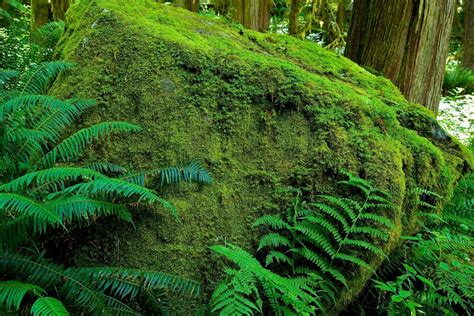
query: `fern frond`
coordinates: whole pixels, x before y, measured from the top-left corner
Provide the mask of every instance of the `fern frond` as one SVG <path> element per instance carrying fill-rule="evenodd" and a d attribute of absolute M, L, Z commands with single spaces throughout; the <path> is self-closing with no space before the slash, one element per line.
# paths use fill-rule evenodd
<path fill-rule="evenodd" d="M 133 124 L 122 122 L 106 122 L 104 123 L 100 123 L 80 130 L 64 140 L 44 155 L 45 156 L 36 163 L 37 166 L 48 168 L 51 167 L 56 163 L 60 161 L 66 162 L 72 159 L 77 159 L 86 146 L 106 135 L 109 135 L 113 133 L 126 132 L 137 132 L 142 129 L 138 126 Z"/>
<path fill-rule="evenodd" d="M 27 293 L 37 296 L 45 292 L 42 288 L 36 285 L 32 284 L 24 283 L 14 280 L 8 281 L 0 281 L 0 306 L 4 306 L 8 309 L 12 309 L 19 310 L 21 303 L 23 299 Z"/>
<path fill-rule="evenodd" d="M 0 185 L 0 191 L 7 192 L 23 192 L 28 186 L 33 185 L 40 186 L 55 181 L 76 181 L 80 179 L 88 179 L 92 180 L 99 179 L 109 179 L 101 173 L 89 169 L 74 167 L 55 167 L 53 168 L 31 172 L 17 178 L 7 183 Z"/>
<path fill-rule="evenodd" d="M 339 252 L 334 257 L 334 259 L 337 259 L 353 263 L 354 264 L 357 266 L 360 266 L 374 272 L 373 268 L 363 260 L 352 255 L 347 254 Z"/>
<path fill-rule="evenodd" d="M 359 226 L 361 227 L 356 226 L 351 229 L 351 232 L 355 234 L 364 234 L 369 236 L 373 238 L 378 238 L 384 241 L 387 241 L 390 235 L 386 232 L 381 230 L 380 229 L 367 226 Z"/>
<path fill-rule="evenodd" d="M 319 216 L 318 217 L 314 216 L 306 216 L 308 217 L 303 218 L 311 223 L 319 225 L 323 228 L 327 230 L 335 240 L 336 242 L 340 242 L 343 238 L 338 229 L 330 222 L 324 218 Z"/>
<path fill-rule="evenodd" d="M 10 193 L 0 193 L 0 210 L 4 209 L 3 210 L 20 214 L 26 215 L 31 217 L 35 220 L 40 231 L 44 231 L 48 225 L 55 226 L 62 225 L 61 218 L 49 209 L 45 207 L 40 203 L 26 196 L 18 194 Z"/>
<path fill-rule="evenodd" d="M 37 316 L 68 316 L 70 315 L 62 303 L 62 302 L 55 298 L 51 297 L 42 297 L 37 299 L 31 307 L 31 311 L 32 315 Z"/>
<path fill-rule="evenodd" d="M 265 258 L 265 265 L 267 266 L 275 262 L 278 263 L 286 263 L 291 264 L 292 260 L 286 255 L 283 253 L 279 251 L 271 250 Z"/>
<path fill-rule="evenodd" d="M 119 218 L 127 222 L 132 222 L 132 217 L 127 208 L 119 204 L 113 203 L 78 195 L 73 195 L 75 196 L 66 197 L 46 202 L 47 207 L 60 217 L 64 222 L 70 224 L 74 221 L 80 222 L 83 220 L 87 220 L 102 216 L 116 215 Z"/>
<path fill-rule="evenodd" d="M 213 181 L 210 175 L 204 168 L 200 163 L 195 161 L 184 167 L 174 167 L 166 168 L 144 171 L 136 173 L 123 176 L 122 179 L 123 180 L 143 186 L 146 185 L 147 176 L 152 176 L 156 175 L 160 177 L 161 185 L 170 184 L 176 184 L 182 182 L 193 182 L 207 184 L 209 184 Z"/>
<path fill-rule="evenodd" d="M 334 196 L 324 195 L 320 195 L 320 197 L 340 207 L 340 209 L 344 211 L 344 214 L 348 216 L 351 220 L 351 221 L 355 221 L 357 217 L 351 207 L 347 202 L 346 200 Z"/>
<path fill-rule="evenodd" d="M 285 237 L 277 233 L 269 233 L 264 236 L 260 239 L 259 246 L 257 250 L 258 251 L 265 247 L 275 248 L 278 247 L 285 246 L 289 247 L 291 244 L 287 237 Z"/>
<path fill-rule="evenodd" d="M 98 172 L 102 173 L 106 173 L 121 174 L 127 173 L 127 169 L 119 165 L 114 164 L 105 162 L 98 162 L 89 164 L 83 166 L 83 168 L 91 169 Z"/>
<path fill-rule="evenodd" d="M 0 69 L 0 88 L 2 88 L 9 82 L 14 79 L 18 78 L 20 74 L 19 72 L 14 70 L 10 70 Z"/>
<path fill-rule="evenodd" d="M 20 81 L 19 90 L 21 94 L 44 94 L 47 90 L 52 82 L 63 71 L 71 69 L 74 65 L 72 63 L 61 61 L 44 62 L 32 68 L 22 74 L 19 79 Z"/>
<path fill-rule="evenodd" d="M 393 225 L 392 221 L 387 218 L 376 214 L 370 213 L 363 213 L 359 215 L 359 218 L 362 219 L 370 220 L 375 222 L 386 226 L 386 227 L 391 229 L 394 228 L 394 223 Z"/>
<path fill-rule="evenodd" d="M 316 207 L 324 213 L 331 217 L 340 223 L 343 227 L 344 232 L 348 232 L 350 226 L 345 217 L 340 214 L 339 211 L 332 207 L 324 203 L 314 203 L 310 205 L 312 205 Z"/>
<path fill-rule="evenodd" d="M 65 101 L 63 101 L 52 96 L 38 95 L 31 94 L 14 98 L 7 101 L 1 104 L 0 109 L 0 120 L 3 121 L 6 115 L 22 109 L 32 110 L 40 105 L 43 108 L 52 110 L 56 109 L 62 111 L 68 111 L 73 113 L 78 114 L 76 107 Z"/>
<path fill-rule="evenodd" d="M 284 229 L 289 229 L 291 226 L 282 219 L 279 215 L 274 215 L 266 214 L 255 220 L 255 221 L 252 226 L 252 227 L 265 226 L 271 227 L 273 229 L 281 229 L 286 228 Z"/>
<path fill-rule="evenodd" d="M 371 243 L 361 240 L 356 240 L 348 238 L 345 238 L 341 243 L 342 246 L 350 246 L 362 248 L 366 250 L 370 251 L 375 254 L 378 254 L 384 257 L 386 257 L 385 253 L 379 248 L 375 246 L 374 247 Z"/>
<path fill-rule="evenodd" d="M 335 254 L 337 250 L 335 249 L 330 240 L 330 239 L 319 230 L 312 225 L 307 223 L 303 222 L 295 225 L 294 228 L 295 230 L 301 232 L 304 236 L 308 237 L 311 243 L 319 247 L 323 250 L 331 257 Z"/>

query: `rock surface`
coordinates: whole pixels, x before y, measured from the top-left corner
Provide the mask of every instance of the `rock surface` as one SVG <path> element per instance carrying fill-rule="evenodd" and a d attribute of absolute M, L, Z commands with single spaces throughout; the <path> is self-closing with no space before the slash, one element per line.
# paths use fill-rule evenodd
<path fill-rule="evenodd" d="M 429 111 L 417 105 L 409 104 L 388 80 L 371 74 L 345 58 L 323 49 L 312 43 L 274 34 L 262 34 L 239 28 L 218 18 L 209 18 L 149 1 L 101 0 L 82 0 L 68 11 L 66 30 L 56 55 L 78 64 L 74 71 L 55 85 L 53 93 L 60 96 L 96 98 L 100 104 L 85 120 L 85 125 L 104 120 L 123 120 L 140 124 L 145 130 L 140 134 L 117 137 L 112 144 L 97 146 L 88 159 L 115 162 L 138 170 L 184 164 L 194 159 L 201 160 L 215 179 L 211 186 L 185 185 L 156 189 L 178 209 L 181 222 L 177 222 L 162 208 L 136 210 L 135 228 L 119 226 L 101 234 L 95 234 L 77 250 L 83 264 L 97 263 L 162 270 L 202 281 L 204 293 L 209 294 L 220 276 L 222 265 L 209 251 L 209 245 L 229 241 L 247 248 L 255 247 L 259 234 L 250 227 L 255 218 L 265 212 L 276 212 L 279 208 L 273 194 L 276 189 L 291 186 L 304 188 L 308 195 L 335 192 L 340 168 L 347 168 L 392 194 L 395 210 L 389 215 L 396 224 L 391 240 L 384 247 L 387 253 L 396 246 L 400 235 L 416 230 L 416 198 L 412 188 L 421 187 L 449 197 L 460 174 L 470 168 L 467 155 L 462 147 L 441 129 Z M 338 304 L 341 309 L 362 289 L 371 273 L 357 272 Z M 103 249 L 95 247 L 93 240 L 101 238 Z M 381 258 L 373 258 L 370 263 L 377 268 Z M 186 300 L 183 308 L 189 309 L 190 303 Z"/>

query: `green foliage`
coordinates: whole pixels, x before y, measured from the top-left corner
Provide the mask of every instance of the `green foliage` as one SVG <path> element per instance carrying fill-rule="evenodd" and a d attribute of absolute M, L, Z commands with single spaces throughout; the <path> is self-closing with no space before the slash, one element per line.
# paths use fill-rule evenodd
<path fill-rule="evenodd" d="M 35 295 L 41 295 L 47 292 L 58 292 L 72 311 L 84 311 L 90 314 L 99 314 L 103 313 L 116 314 L 138 314 L 127 303 L 138 299 L 153 310 L 159 310 L 161 302 L 158 296 L 159 292 L 165 290 L 182 295 L 199 295 L 200 287 L 197 282 L 178 277 L 173 275 L 151 271 L 107 267 L 85 268 L 64 268 L 41 257 L 34 259 L 31 256 L 5 254 L 0 257 L 0 268 L 9 275 L 33 284 L 27 284 L 16 281 L 6 281 L 0 283 L 0 287 L 7 290 L 0 299 L 9 308 L 19 309 L 22 300 L 27 291 Z M 53 298 L 47 299 L 43 298 L 40 302 L 36 301 L 31 308 L 32 314 L 35 309 L 39 312 L 48 310 L 50 308 L 60 311 L 61 306 L 59 301 Z"/>
<path fill-rule="evenodd" d="M 474 92 L 474 73 L 469 68 L 464 68 L 460 65 L 456 63 L 452 64 L 447 65 L 443 83 L 443 94 L 447 95 L 451 92 L 455 92 L 458 88 L 464 94 L 469 94 Z"/>
<path fill-rule="evenodd" d="M 474 292 L 472 286 L 474 279 L 474 270 L 471 260 L 474 250 L 472 211 L 472 174 L 468 174 L 460 183 L 451 202 L 444 209 L 440 216 L 422 216 L 422 230 L 415 236 L 409 236 L 403 237 L 406 241 L 403 246 L 389 257 L 388 261 L 378 272 L 379 278 L 374 281 L 374 287 L 379 290 L 379 309 L 387 308 L 390 315 L 421 314 L 433 315 L 438 314 L 446 314 L 453 315 L 464 314 L 469 315 L 473 313 L 474 299 Z M 418 190 L 421 195 L 433 196 L 433 192 L 426 190 Z M 424 207 L 429 207 L 430 203 L 425 202 L 419 204 Z"/>
<path fill-rule="evenodd" d="M 393 226 L 390 220 L 379 212 L 391 208 L 388 194 L 373 187 L 369 182 L 354 176 L 348 172 L 342 171 L 349 179 L 339 182 L 349 188 L 358 190 L 354 194 L 362 194 L 362 199 L 358 200 L 355 195 L 350 198 L 346 198 L 327 195 L 319 195 L 319 202 L 307 203 L 301 200 L 301 192 L 297 191 L 297 196 L 292 205 L 287 211 L 286 218 L 279 215 L 265 215 L 255 221 L 254 226 L 267 228 L 271 231 L 261 238 L 258 249 L 265 249 L 267 253 L 265 261 L 267 266 L 283 271 L 290 275 L 310 278 L 314 275 L 321 276 L 326 281 L 325 297 L 329 300 L 337 294 L 332 291 L 341 285 L 348 286 L 347 279 L 355 267 L 372 270 L 368 261 L 372 256 L 385 256 L 380 247 L 381 243 L 388 240 L 390 230 Z"/>
<path fill-rule="evenodd" d="M 210 247 L 213 251 L 223 256 L 234 264 L 238 266 L 238 269 L 226 269 L 227 279 L 220 283 L 214 292 L 211 299 L 212 311 L 217 312 L 221 315 L 253 315 L 257 313 L 263 313 L 264 303 L 260 293 L 262 292 L 267 300 L 269 307 L 275 315 L 307 315 L 314 314 L 316 306 L 320 306 L 318 293 L 311 288 L 309 280 L 298 278 L 285 278 L 261 266 L 257 259 L 244 250 L 234 245 L 230 244 L 227 246 L 216 246 Z"/>
<path fill-rule="evenodd" d="M 30 33 L 30 21 L 31 9 L 21 1 L 15 0 L 6 0 L 8 7 L 7 11 L 0 8 L 0 46 L 3 48 L 0 51 L 0 69 L 5 68 L 20 70 L 27 68 L 33 63 L 38 63 L 50 60 L 53 54 L 54 48 L 60 37 L 64 28 L 64 22 L 52 22 L 45 25 Z"/>
<path fill-rule="evenodd" d="M 265 264 L 270 270 L 261 267 L 257 259 L 236 246 L 212 248 L 238 265 L 240 270 L 227 270 L 228 279 L 215 290 L 211 304 L 222 314 L 251 314 L 262 311 L 262 300 L 259 295 L 257 279 L 265 290 L 271 277 L 275 271 L 287 278 L 278 277 L 287 282 L 294 280 L 313 298 L 304 309 L 298 309 L 292 301 L 290 311 L 298 313 L 312 313 L 322 311 L 333 303 L 341 285 L 348 287 L 348 279 L 355 269 L 367 269 L 372 270 L 369 261 L 373 256 L 386 256 L 380 247 L 381 243 L 387 241 L 394 224 L 380 212 L 392 208 L 388 194 L 374 187 L 367 181 L 357 177 L 346 171 L 341 171 L 348 179 L 339 183 L 354 191 L 351 198 L 338 197 L 329 195 L 321 195 L 318 202 L 308 203 L 302 200 L 302 192 L 296 189 L 296 197 L 288 209 L 285 216 L 266 214 L 256 220 L 253 226 L 262 228 L 268 231 L 260 240 L 257 251 L 266 251 Z M 275 313 L 290 313 L 287 298 L 273 298 L 268 292 L 266 295 Z M 274 288 L 270 293 L 278 293 Z"/>
<path fill-rule="evenodd" d="M 211 183 L 211 177 L 199 163 L 195 162 L 184 168 L 169 168 L 154 172 L 133 173 L 120 166 L 106 163 L 95 163 L 82 166 L 77 162 L 86 148 L 91 144 L 117 133 L 140 132 L 138 125 L 122 122 L 104 122 L 73 132 L 71 127 L 84 111 L 96 103 L 91 100 L 63 100 L 43 95 L 60 73 L 71 68 L 71 64 L 58 61 L 36 65 L 21 73 L 12 71 L 0 71 L 0 142 L 2 146 L 0 150 L 0 269 L 8 281 L 0 282 L 3 294 L 0 298 L 0 303 L 7 309 L 20 310 L 26 305 L 34 315 L 67 315 L 66 307 L 80 313 L 138 314 L 141 310 L 128 306 L 133 300 L 138 307 L 140 302 L 155 311 L 164 307 L 156 292 L 168 291 L 183 295 L 198 295 L 200 284 L 176 276 L 150 271 L 114 268 L 64 268 L 43 257 L 34 239 L 38 235 L 76 223 L 80 225 L 88 224 L 102 216 L 114 216 L 131 223 L 130 206 L 139 203 L 153 204 L 158 203 L 175 213 L 174 207 L 168 202 L 159 197 L 156 192 L 143 186 L 145 174 L 159 174 L 166 179 L 161 184 L 176 183 L 180 180 L 188 182 Z M 27 293 L 38 297 L 31 306 L 28 302 L 22 304 Z M 37 251 L 36 255 L 23 249 L 31 244 Z M 44 296 L 44 294 L 58 296 L 65 302 L 66 308 L 57 298 Z"/>

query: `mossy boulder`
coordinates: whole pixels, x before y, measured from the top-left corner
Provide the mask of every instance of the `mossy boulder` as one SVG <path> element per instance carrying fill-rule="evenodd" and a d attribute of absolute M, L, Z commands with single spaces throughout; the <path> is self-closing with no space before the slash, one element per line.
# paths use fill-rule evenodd
<path fill-rule="evenodd" d="M 58 96 L 95 98 L 100 105 L 83 121 L 84 125 L 106 120 L 124 120 L 139 124 L 145 129 L 142 133 L 117 137 L 112 143 L 96 147 L 87 159 L 114 162 L 136 169 L 146 169 L 183 164 L 195 159 L 202 161 L 215 178 L 213 184 L 206 186 L 188 184 L 156 189 L 178 209 L 180 222 L 160 207 L 136 211 L 135 227 L 114 226 L 114 231 L 94 235 L 77 250 L 80 263 L 100 262 L 115 265 L 163 270 L 202 281 L 204 293 L 209 294 L 218 280 L 223 265 L 210 253 L 209 246 L 227 241 L 249 248 L 254 247 L 259 234 L 250 227 L 255 218 L 265 212 L 275 212 L 273 193 L 278 188 L 290 186 L 302 187 L 308 195 L 323 193 L 337 194 L 338 171 L 342 168 L 348 169 L 391 193 L 395 209 L 390 215 L 396 226 L 391 239 L 384 247 L 387 254 L 397 245 L 399 236 L 416 230 L 416 199 L 412 188 L 421 187 L 449 197 L 457 180 L 470 166 L 466 153 L 461 146 L 441 129 L 430 112 L 418 105 L 408 103 L 388 80 L 372 74 L 346 59 L 313 44 L 285 36 L 258 33 L 236 27 L 219 18 L 202 17 L 187 11 L 144 0 L 83 0 L 71 7 L 67 15 L 66 31 L 58 47 L 57 56 L 77 63 L 76 69 L 54 86 L 52 92 Z M 369 271 L 359 271 L 337 305 L 340 309 L 361 290 L 370 275 Z M 370 263 L 377 268 L 382 258 L 373 258 Z M 93 238 L 103 238 L 98 244 Z"/>

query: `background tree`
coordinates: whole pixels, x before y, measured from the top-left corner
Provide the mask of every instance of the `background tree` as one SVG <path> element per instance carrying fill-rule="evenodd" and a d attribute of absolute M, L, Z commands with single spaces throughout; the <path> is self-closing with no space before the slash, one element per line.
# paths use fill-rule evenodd
<path fill-rule="evenodd" d="M 69 7 L 73 2 L 73 0 L 52 0 L 51 3 L 51 7 L 53 15 L 53 19 L 56 21 L 63 21 L 65 18 L 65 14 Z"/>
<path fill-rule="evenodd" d="M 463 58 L 462 62 L 464 67 L 469 68 L 474 71 L 474 0 L 465 0 L 464 9 L 464 49 Z"/>
<path fill-rule="evenodd" d="M 409 101 L 416 102 L 424 105 L 436 113 L 438 109 L 448 47 L 456 0 L 388 0 L 355 0 L 353 9 L 352 18 L 345 55 L 361 65 L 370 67 L 381 73 L 395 83 Z"/>
<path fill-rule="evenodd" d="M 175 3 L 176 6 L 184 8 L 193 12 L 198 12 L 199 8 L 199 0 L 176 0 Z"/>
<path fill-rule="evenodd" d="M 50 19 L 50 12 L 49 1 L 47 0 L 31 0 L 31 8 L 32 12 L 31 17 L 31 29 L 34 30 L 39 27 L 45 25 Z"/>

